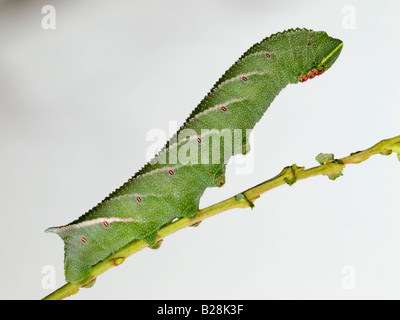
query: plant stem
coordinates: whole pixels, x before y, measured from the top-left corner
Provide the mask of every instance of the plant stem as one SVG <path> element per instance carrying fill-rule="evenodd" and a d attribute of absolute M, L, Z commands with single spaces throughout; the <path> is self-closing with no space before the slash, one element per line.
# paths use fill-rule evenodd
<path fill-rule="evenodd" d="M 358 164 L 372 156 L 377 154 L 388 155 L 394 152 L 399 153 L 400 135 L 380 142 L 368 149 L 354 153 L 349 156 L 339 159 L 335 159 L 327 160 L 319 166 L 308 169 L 294 165 L 290 167 L 286 167 L 275 177 L 249 189 L 237 195 L 203 209 L 199 210 L 198 214 L 194 219 L 182 218 L 166 226 L 159 230 L 158 237 L 159 241 L 181 229 L 198 224 L 204 220 L 220 213 L 236 208 L 244 208 L 253 207 L 253 202 L 264 193 L 270 190 L 285 184 L 291 185 L 297 181 L 320 175 L 327 175 L 333 180 L 341 174 L 346 165 L 351 164 Z M 78 283 L 68 283 L 44 298 L 44 300 L 61 300 L 78 292 L 80 287 L 90 286 L 97 277 L 112 267 L 120 265 L 126 258 L 149 246 L 143 241 L 135 240 L 124 247 L 111 256 L 95 265 L 92 269 L 89 282 L 83 285 Z"/>

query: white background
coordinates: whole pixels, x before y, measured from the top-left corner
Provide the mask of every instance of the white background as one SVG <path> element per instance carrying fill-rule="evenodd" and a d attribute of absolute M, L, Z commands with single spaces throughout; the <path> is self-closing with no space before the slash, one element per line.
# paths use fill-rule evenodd
<path fill-rule="evenodd" d="M 53 291 L 42 287 L 44 266 L 54 266 L 57 287 L 63 285 L 63 243 L 56 235 L 43 233 L 46 227 L 65 224 L 77 218 L 122 184 L 146 162 L 146 151 L 151 145 L 145 136 L 153 128 L 168 130 L 169 121 L 182 123 L 226 69 L 251 45 L 276 32 L 297 26 L 323 31 L 344 41 L 343 53 L 331 70 L 316 79 L 284 89 L 254 131 L 254 169 L 249 175 L 239 176 L 229 166 L 226 185 L 219 189 L 208 189 L 202 198 L 201 207 L 215 203 L 276 175 L 283 167 L 294 163 L 308 167 L 316 165 L 315 156 L 322 151 L 342 157 L 400 133 L 399 56 L 400 3 L 393 1 L 128 1 L 0 1 L 0 291 L 2 299 L 39 299 Z M 160 250 L 144 250 L 100 277 L 92 289 L 83 289 L 71 299 L 400 299 L 400 238 L 399 189 L 400 164 L 393 154 L 389 157 L 377 156 L 359 165 L 346 167 L 343 177 L 333 182 L 326 177 L 318 177 L 273 190 L 256 201 L 254 210 L 233 210 L 203 222 L 199 228 L 189 228 L 166 238 Z M 56 7 L 56 30 L 42 29 L 42 7 L 48 3 Z M 355 10 L 355 20 L 349 21 L 348 5 Z"/>

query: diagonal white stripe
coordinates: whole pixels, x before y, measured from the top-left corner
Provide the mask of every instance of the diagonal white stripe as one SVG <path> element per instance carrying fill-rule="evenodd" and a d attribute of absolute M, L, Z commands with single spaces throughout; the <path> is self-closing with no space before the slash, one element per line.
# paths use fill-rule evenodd
<path fill-rule="evenodd" d="M 207 114 L 213 111 L 220 109 L 224 106 L 226 107 L 231 104 L 238 102 L 244 101 L 246 99 L 242 98 L 239 98 L 241 99 L 234 98 L 236 99 L 232 99 L 224 103 L 213 106 L 197 114 L 191 118 L 187 120 L 187 124 L 198 118 Z"/>
<path fill-rule="evenodd" d="M 47 229 L 46 232 L 62 233 L 62 232 L 74 230 L 98 224 L 104 224 L 105 221 L 109 224 L 115 222 L 135 222 L 137 221 L 132 218 L 128 218 L 108 217 L 110 218 L 105 217 L 101 217 L 95 219 L 84 221 L 74 224 L 61 227 L 55 227 Z"/>

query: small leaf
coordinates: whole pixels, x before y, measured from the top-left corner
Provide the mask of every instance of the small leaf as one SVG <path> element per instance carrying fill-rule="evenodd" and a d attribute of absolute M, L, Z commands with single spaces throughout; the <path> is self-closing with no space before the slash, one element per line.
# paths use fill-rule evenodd
<path fill-rule="evenodd" d="M 163 240 L 163 239 L 158 240 L 155 244 L 154 244 L 148 247 L 154 250 L 156 250 L 160 248 L 162 244 Z"/>
<path fill-rule="evenodd" d="M 397 143 L 393 145 L 392 150 L 393 152 L 397 153 L 397 156 L 400 162 L 400 143 Z"/>
<path fill-rule="evenodd" d="M 83 286 L 81 287 L 85 288 L 89 288 L 93 287 L 96 281 L 96 278 L 95 278 Z"/>
<path fill-rule="evenodd" d="M 291 178 L 284 178 L 284 181 L 290 186 L 291 186 L 297 182 L 297 178 L 298 177 L 294 176 Z"/>
<path fill-rule="evenodd" d="M 117 258 L 113 260 L 113 264 L 116 266 L 118 266 L 122 264 L 125 260 L 123 257 L 119 257 L 121 258 Z"/>
<path fill-rule="evenodd" d="M 335 180 L 341 176 L 343 176 L 343 173 L 342 172 L 338 172 L 338 173 L 328 175 L 328 178 L 331 180 Z"/>
<path fill-rule="evenodd" d="M 287 170 L 290 170 L 290 172 L 292 176 L 290 177 L 285 177 L 284 180 L 289 186 L 291 186 L 297 182 L 297 179 L 296 172 L 301 171 L 302 171 L 306 168 L 302 167 L 299 167 L 295 164 L 294 164 L 290 167 L 286 167 L 285 170 L 286 170 L 285 174 L 287 174 L 289 171 Z"/>
<path fill-rule="evenodd" d="M 236 195 L 235 198 L 236 201 L 239 202 L 243 199 L 245 199 L 245 196 L 241 193 L 240 193 Z"/>
<path fill-rule="evenodd" d="M 256 206 L 254 204 L 254 203 L 249 200 L 243 193 L 241 193 L 237 195 L 236 194 L 235 199 L 238 203 L 239 202 L 242 200 L 246 201 L 249 205 L 251 209 Z"/>
<path fill-rule="evenodd" d="M 334 159 L 334 154 L 328 154 L 320 153 L 316 158 L 317 161 L 322 165 L 326 164 L 330 161 L 333 161 Z"/>

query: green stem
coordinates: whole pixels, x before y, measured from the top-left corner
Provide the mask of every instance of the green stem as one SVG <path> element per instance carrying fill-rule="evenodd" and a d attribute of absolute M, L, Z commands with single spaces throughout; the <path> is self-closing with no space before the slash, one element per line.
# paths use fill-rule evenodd
<path fill-rule="evenodd" d="M 199 210 L 197 217 L 193 219 L 185 218 L 180 219 L 160 229 L 158 235 L 159 241 L 168 236 L 186 227 L 198 225 L 201 221 L 223 212 L 236 208 L 248 208 L 253 206 L 253 202 L 264 193 L 270 190 L 285 184 L 291 185 L 297 181 L 320 175 L 325 175 L 330 176 L 340 174 L 347 164 L 358 164 L 377 154 L 388 155 L 393 152 L 397 153 L 400 141 L 400 135 L 391 139 L 383 140 L 370 148 L 363 151 L 357 152 L 343 158 L 334 160 L 329 160 L 324 164 L 309 169 L 305 169 L 296 165 L 284 168 L 281 173 L 274 177 L 237 195 L 203 209 Z M 78 292 L 80 287 L 88 286 L 100 275 L 111 268 L 120 265 L 126 258 L 149 246 L 143 241 L 135 240 L 106 259 L 93 266 L 89 282 L 83 285 L 78 283 L 68 283 L 63 286 L 44 298 L 44 300 L 61 300 Z"/>

